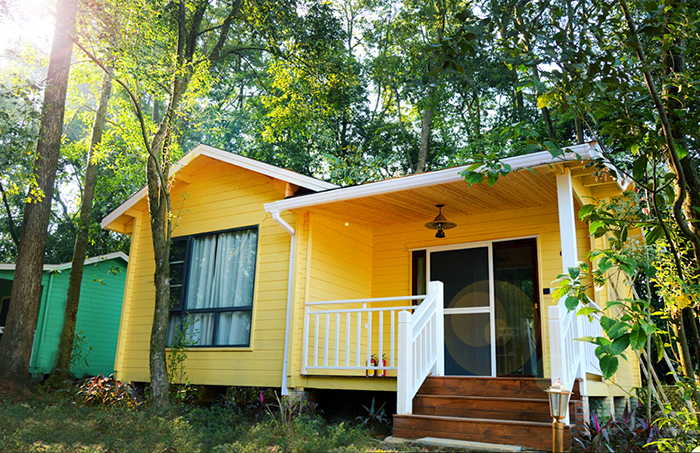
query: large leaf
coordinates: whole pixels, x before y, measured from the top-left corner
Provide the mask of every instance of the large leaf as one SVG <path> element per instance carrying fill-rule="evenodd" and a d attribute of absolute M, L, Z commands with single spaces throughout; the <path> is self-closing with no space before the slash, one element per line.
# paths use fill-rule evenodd
<path fill-rule="evenodd" d="M 604 378 L 607 379 L 611 378 L 617 370 L 619 365 L 619 361 L 617 357 L 608 355 L 607 355 L 599 359 L 600 368 Z"/>
<path fill-rule="evenodd" d="M 572 311 L 575 310 L 579 303 L 579 299 L 574 296 L 568 296 L 565 300 L 565 305 L 568 311 Z"/>
<path fill-rule="evenodd" d="M 646 333 L 639 325 L 634 325 L 630 334 L 630 346 L 636 350 L 641 348 L 645 346 L 648 337 Z"/>
<path fill-rule="evenodd" d="M 610 347 L 611 352 L 616 355 L 622 354 L 628 347 L 630 343 L 630 334 L 624 334 L 613 341 Z"/>
<path fill-rule="evenodd" d="M 622 335 L 628 332 L 630 328 L 630 325 L 624 322 L 616 322 L 608 329 L 606 331 L 610 339 L 616 339 Z"/>

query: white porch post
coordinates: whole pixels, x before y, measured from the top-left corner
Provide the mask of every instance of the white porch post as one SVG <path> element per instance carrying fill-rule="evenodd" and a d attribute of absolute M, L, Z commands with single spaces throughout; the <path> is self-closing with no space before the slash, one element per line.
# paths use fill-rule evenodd
<path fill-rule="evenodd" d="M 432 341 L 434 341 L 436 346 L 435 354 L 437 355 L 437 360 L 432 373 L 436 376 L 444 376 L 444 354 L 445 350 L 444 341 L 444 284 L 440 281 L 432 281 L 428 283 L 428 294 L 437 294 L 436 307 L 436 329 L 435 336 Z"/>
<path fill-rule="evenodd" d="M 562 265 L 563 273 L 568 273 L 568 268 L 577 267 L 579 262 L 577 245 L 573 183 L 570 168 L 563 167 L 563 172 L 556 177 Z M 564 372 L 563 353 L 562 349 L 567 348 L 566 344 L 555 345 L 550 344 L 551 379 L 553 384 Z M 558 319 L 550 318 L 550 338 L 559 338 L 563 341 L 563 331 L 556 335 L 554 331 L 558 329 L 567 313 L 558 305 L 547 310 L 550 317 L 556 312 Z M 579 390 L 582 395 L 587 394 L 586 381 L 586 367 L 581 358 L 578 370 L 573 370 L 574 375 L 583 379 L 582 385 Z M 579 357 L 584 357 L 584 342 L 574 342 L 573 348 L 577 349 Z M 573 326 L 579 326 L 579 320 L 573 319 Z M 568 424 L 570 415 L 567 411 L 567 418 L 563 421 Z M 556 328 L 552 324 L 557 324 Z"/>
<path fill-rule="evenodd" d="M 573 188 L 570 170 L 564 166 L 564 174 L 557 174 L 556 178 L 557 188 L 558 209 L 560 232 L 561 252 L 563 271 L 568 273 L 568 268 L 578 266 L 578 260 L 574 202 Z"/>
<path fill-rule="evenodd" d="M 409 396 L 413 378 L 412 374 L 413 364 L 412 366 L 411 341 L 411 314 L 407 311 L 399 311 L 398 349 L 397 392 L 397 413 L 401 415 L 412 414 L 412 397 Z"/>

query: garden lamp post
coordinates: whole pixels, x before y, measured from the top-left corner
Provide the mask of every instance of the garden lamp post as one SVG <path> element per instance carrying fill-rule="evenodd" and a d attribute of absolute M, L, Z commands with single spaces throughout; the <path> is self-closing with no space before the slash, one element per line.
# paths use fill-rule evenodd
<path fill-rule="evenodd" d="M 565 388 L 558 377 L 557 382 L 544 391 L 548 393 L 550 412 L 550 416 L 554 419 L 553 424 L 553 453 L 560 453 L 564 452 L 563 445 L 564 423 L 560 420 L 565 419 L 568 406 L 569 398 L 571 392 Z"/>

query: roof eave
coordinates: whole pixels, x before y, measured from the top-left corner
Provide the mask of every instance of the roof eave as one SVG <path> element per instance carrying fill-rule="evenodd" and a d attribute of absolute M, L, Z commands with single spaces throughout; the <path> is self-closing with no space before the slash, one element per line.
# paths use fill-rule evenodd
<path fill-rule="evenodd" d="M 331 202 L 342 201 L 395 192 L 461 181 L 463 178 L 460 173 L 466 170 L 470 165 L 464 166 L 381 181 L 324 192 L 306 195 L 268 203 L 264 205 L 266 211 L 272 213 L 314 206 Z M 596 141 L 565 148 L 567 152 L 561 156 L 554 157 L 547 151 L 502 159 L 501 162 L 507 164 L 514 170 L 574 161 L 581 159 L 585 160 L 601 157 Z"/>
<path fill-rule="evenodd" d="M 202 144 L 201 143 L 171 166 L 170 177 L 174 175 L 196 158 L 202 155 L 274 178 L 312 190 L 316 192 L 337 188 L 339 186 L 291 171 L 233 153 Z M 109 228 L 111 224 L 124 215 L 137 203 L 146 196 L 148 188 L 144 186 L 104 218 L 101 223 L 101 228 L 119 232 L 116 228 Z"/>

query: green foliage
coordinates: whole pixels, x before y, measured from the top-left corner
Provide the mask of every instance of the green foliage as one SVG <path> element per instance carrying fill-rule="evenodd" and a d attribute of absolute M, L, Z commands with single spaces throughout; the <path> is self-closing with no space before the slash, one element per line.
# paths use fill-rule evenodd
<path fill-rule="evenodd" d="M 694 451 L 700 444 L 700 426 L 696 412 L 692 413 L 686 408 L 685 408 L 674 414 L 669 414 L 657 420 L 656 424 L 663 433 L 662 437 L 651 443 L 660 452 L 683 452 Z"/>
<path fill-rule="evenodd" d="M 300 417 L 304 416 L 312 418 L 316 415 L 316 404 L 308 401 L 295 399 L 287 395 L 279 396 L 275 391 L 274 396 L 277 403 L 272 406 L 277 408 L 275 410 L 269 406 L 267 408 L 269 414 L 277 425 L 288 425 Z M 261 391 L 261 404 L 263 404 L 262 395 Z"/>
<path fill-rule="evenodd" d="M 626 409 L 622 418 L 618 420 L 611 418 L 603 424 L 600 423 L 596 414 L 592 414 L 593 423 L 587 424 L 587 433 L 580 437 L 572 437 L 572 451 L 577 452 L 605 453 L 612 452 L 653 452 L 660 451 L 652 445 L 660 436 L 659 428 L 649 421 L 637 415 L 634 411 L 630 412 Z"/>
<path fill-rule="evenodd" d="M 71 357 L 71 367 L 73 368 L 83 364 L 88 367 L 88 357 L 93 348 L 93 347 L 88 345 L 84 331 L 80 330 L 74 334 L 74 339 L 72 352 Z"/>
<path fill-rule="evenodd" d="M 171 386 L 171 399 L 178 403 L 191 402 L 194 397 L 195 390 L 191 385 L 189 377 L 187 375 L 185 364 L 189 348 L 197 343 L 198 331 L 190 329 L 196 322 L 195 316 L 184 316 L 181 321 L 181 325 L 175 331 L 173 340 L 169 347 L 170 350 L 167 356 L 167 369 L 168 381 Z"/>
<path fill-rule="evenodd" d="M 367 413 L 364 415 L 356 417 L 356 420 L 361 421 L 363 425 L 384 424 L 390 423 L 390 419 L 387 415 L 384 407 L 386 403 L 384 403 L 379 407 L 375 409 L 375 398 L 373 398 L 371 403 L 369 407 L 363 405 L 363 407 Z"/>
<path fill-rule="evenodd" d="M 269 416 L 259 420 L 240 413 L 234 406 L 216 405 L 210 408 L 183 406 L 176 411 L 163 412 L 141 407 L 137 410 L 117 405 L 107 406 L 101 404 L 90 406 L 74 403 L 63 393 L 57 392 L 25 401 L 11 401 L 0 398 L 0 451 L 25 452 L 43 451 L 65 453 L 79 451 L 97 452 L 114 451 L 129 453 L 172 451 L 183 453 L 208 452 L 296 452 L 317 451 L 347 453 L 398 451 L 413 451 L 406 447 L 385 447 L 370 437 L 371 433 L 361 426 L 340 422 L 325 423 L 320 417 L 300 416 L 287 423 L 280 424 Z"/>
<path fill-rule="evenodd" d="M 107 406 L 116 406 L 132 408 L 136 408 L 137 404 L 136 400 L 132 397 L 130 387 L 116 380 L 113 374 L 107 377 L 101 375 L 85 379 L 77 392 L 83 403 L 88 406 L 102 405 Z"/>
<path fill-rule="evenodd" d="M 584 261 L 576 268 L 571 268 L 567 274 L 559 275 L 557 281 L 558 285 L 553 294 L 555 301 L 565 297 L 565 306 L 571 311 L 579 308 L 577 314 L 591 317 L 595 315 L 599 317 L 601 325 L 606 336 L 597 338 L 587 337 L 578 339 L 597 344 L 596 353 L 604 378 L 610 378 L 619 367 L 619 357 L 627 360 L 625 352 L 628 348 L 639 351 L 646 346 L 647 339 L 650 335 L 660 347 L 660 353 L 663 353 L 663 332 L 650 316 L 663 314 L 654 310 L 651 300 L 618 297 L 607 301 L 602 310 L 588 306 L 589 299 L 586 293 L 593 287 L 601 287 L 608 282 L 632 282 L 638 278 L 650 279 L 655 273 L 654 266 L 648 258 L 651 251 L 629 234 L 630 229 L 636 225 L 632 220 L 635 214 L 625 210 L 634 209 L 633 201 L 628 198 L 618 198 L 606 203 L 584 205 L 579 212 L 580 218 L 589 223 L 589 231 L 597 237 L 606 237 L 608 247 L 601 250 L 594 250 L 588 255 L 595 265 L 592 271 Z"/>

